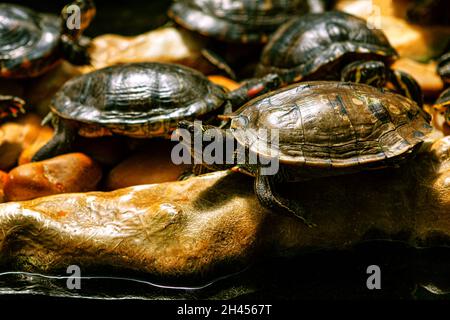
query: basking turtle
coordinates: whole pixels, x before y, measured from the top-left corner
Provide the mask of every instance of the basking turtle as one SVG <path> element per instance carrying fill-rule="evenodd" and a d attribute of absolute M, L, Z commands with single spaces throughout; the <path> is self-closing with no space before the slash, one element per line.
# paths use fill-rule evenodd
<path fill-rule="evenodd" d="M 290 1 L 278 0 L 259 1 L 251 0 L 175 0 L 167 13 L 177 24 L 186 29 L 212 39 L 202 51 L 203 57 L 213 65 L 235 79 L 235 73 L 228 63 L 235 63 L 239 65 L 234 68 L 241 69 L 240 62 L 248 60 L 259 54 L 261 48 L 259 44 L 266 43 L 271 33 L 275 31 L 277 27 L 292 17 L 311 12 L 322 12 L 331 5 L 329 0 L 294 0 Z M 242 44 L 249 44 L 237 55 L 238 47 L 232 47 L 228 48 L 227 44 Z M 232 57 L 226 56 L 228 51 Z M 221 55 L 216 53 L 221 51 Z"/>
<path fill-rule="evenodd" d="M 268 36 L 279 26 L 290 18 L 310 12 L 321 12 L 325 10 L 328 1 L 320 0 L 294 0 L 290 1 L 272 0 L 266 1 L 244 0 L 177 0 L 171 6 L 168 13 L 171 18 L 178 24 L 187 29 L 209 37 L 215 38 L 222 41 L 244 43 L 267 42 Z"/>
<path fill-rule="evenodd" d="M 441 77 L 447 87 L 450 85 L 450 52 L 446 52 L 438 61 L 437 72 Z M 435 103 L 435 108 L 446 114 L 445 115 L 446 122 L 450 125 L 450 86 L 440 95 Z"/>
<path fill-rule="evenodd" d="M 80 39 L 82 32 L 88 26 L 95 14 L 95 6 L 91 0 L 77 0 L 63 9 L 60 17 L 55 15 L 39 13 L 22 6 L 11 4 L 0 4 L 0 78 L 28 78 L 41 75 L 57 64 L 63 58 L 76 65 L 81 65 L 89 62 L 86 45 Z M 13 111 L 6 113 L 2 113 L 4 116 L 17 113 L 17 106 L 19 101 L 17 97 L 1 96 L 0 103 Z M 79 8 L 80 18 L 80 24 L 73 24 L 66 22 L 72 14 L 77 14 Z"/>
<path fill-rule="evenodd" d="M 43 160 L 69 151 L 77 134 L 87 137 L 98 137 L 108 135 L 122 135 L 136 138 L 169 137 L 180 119 L 189 119 L 204 118 L 221 109 L 225 112 L 229 112 L 234 104 L 239 106 L 254 96 L 279 86 L 279 78 L 271 74 L 257 82 L 248 82 L 232 92 L 227 92 L 221 87 L 211 82 L 201 73 L 182 65 L 159 63 L 131 63 L 108 67 L 76 77 L 65 83 L 52 100 L 50 115 L 55 129 L 54 137 L 35 154 L 33 161 Z"/>
<path fill-rule="evenodd" d="M 422 93 L 419 85 L 411 76 L 401 71 L 390 69 L 390 65 L 398 58 L 397 52 L 390 44 L 383 32 L 370 26 L 365 20 L 343 12 L 331 11 L 317 14 L 307 14 L 301 17 L 294 18 L 282 25 L 275 33 L 264 49 L 256 72 L 256 76 L 277 72 L 285 83 L 313 80 L 337 80 L 364 83 L 380 87 L 385 85 L 386 81 L 393 85 L 396 91 L 414 100 L 421 106 L 422 102 Z"/>
<path fill-rule="evenodd" d="M 277 211 L 294 215 L 310 224 L 308 216 L 301 205 L 283 197 L 277 193 L 276 184 L 284 182 L 298 182 L 308 179 L 358 172 L 364 170 L 395 166 L 415 154 L 424 140 L 425 135 L 431 131 L 430 118 L 415 102 L 400 95 L 363 84 L 328 81 L 298 83 L 251 100 L 231 116 L 231 130 L 225 130 L 186 121 L 181 121 L 178 127 L 189 130 L 189 134 L 203 134 L 203 141 L 213 141 L 220 134 L 220 141 L 228 143 L 232 140 L 245 149 L 245 158 L 238 152 L 233 153 L 234 160 L 226 164 L 210 163 L 203 164 L 213 169 L 226 169 L 238 165 L 242 171 L 255 177 L 255 192 L 262 204 Z M 279 161 L 279 170 L 265 175 L 261 170 L 266 167 L 261 159 Z M 191 143 L 190 151 L 194 158 L 200 153 Z M 259 156 L 259 161 L 251 161 L 251 154 Z M 274 138 L 274 133 L 278 133 L 278 144 Z M 204 142 L 201 154 L 209 142 Z M 183 143 L 188 143 L 190 139 L 183 139 Z"/>

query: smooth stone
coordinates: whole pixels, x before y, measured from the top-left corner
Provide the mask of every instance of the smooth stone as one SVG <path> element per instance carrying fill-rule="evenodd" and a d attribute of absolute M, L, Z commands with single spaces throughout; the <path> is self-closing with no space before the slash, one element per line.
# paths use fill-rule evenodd
<path fill-rule="evenodd" d="M 393 69 L 397 69 L 405 72 L 411 75 L 419 84 L 425 96 L 433 97 L 437 97 L 442 91 L 444 87 L 443 81 L 439 76 L 436 71 L 437 66 L 436 62 L 423 63 L 417 62 L 411 59 L 405 58 L 401 58 L 392 65 Z"/>
<path fill-rule="evenodd" d="M 175 165 L 171 159 L 171 152 L 173 144 L 168 141 L 160 140 L 156 141 L 150 141 L 142 148 L 129 156 L 110 171 L 106 179 L 105 190 L 114 190 L 131 186 L 147 184 L 159 183 L 178 180 L 182 173 L 188 169 L 188 165 Z"/>
<path fill-rule="evenodd" d="M 45 145 L 53 136 L 53 134 L 54 130 L 52 128 L 48 127 L 42 127 L 33 142 L 24 148 L 20 155 L 18 159 L 18 165 L 22 165 L 25 164 L 30 163 L 32 158 L 39 149 Z"/>
<path fill-rule="evenodd" d="M 0 170 L 4 170 L 7 171 L 16 165 L 22 151 L 33 143 L 40 133 L 41 128 L 40 123 L 41 119 L 37 116 L 32 114 L 28 114 L 16 122 L 7 122 L 0 126 Z"/>
<path fill-rule="evenodd" d="M 85 271 L 94 268 L 109 266 L 123 270 L 138 271 L 159 279 L 173 276 L 177 279 L 194 276 L 205 277 L 243 269 L 258 259 L 297 255 L 311 250 L 351 248 L 360 243 L 380 239 L 398 241 L 415 247 L 450 246 L 450 195 L 449 170 L 445 167 L 449 162 L 450 137 L 446 137 L 422 152 L 414 159 L 399 168 L 382 170 L 309 181 L 294 185 L 286 185 L 280 192 L 302 203 L 318 227 L 309 228 L 295 218 L 272 212 L 261 206 L 253 191 L 253 179 L 242 174 L 226 171 L 215 172 L 181 181 L 132 187 L 109 192 L 96 192 L 58 195 L 22 202 L 0 204 L 0 230 L 15 230 L 15 232 L 0 233 L 0 263 L 7 261 L 17 266 L 17 270 L 50 273 L 65 269 L 74 263 Z"/>
<path fill-rule="evenodd" d="M 6 183 L 8 179 L 8 174 L 6 172 L 2 171 L 0 171 L 0 203 L 2 203 L 6 201 L 5 199 L 4 192 L 3 190 Z"/>
<path fill-rule="evenodd" d="M 230 91 L 237 89 L 240 85 L 236 82 L 226 77 L 219 75 L 210 75 L 212 76 L 208 76 L 208 78 L 210 81 L 223 87 Z"/>
<path fill-rule="evenodd" d="M 44 196 L 62 193 L 79 192 L 83 192 L 95 190 L 102 176 L 102 169 L 96 162 L 89 157 L 81 153 L 72 153 L 41 161 L 22 165 L 15 168 L 9 172 L 9 178 L 4 188 L 5 197 L 10 201 L 19 201 L 32 199 Z"/>
<path fill-rule="evenodd" d="M 91 53 L 91 66 L 80 68 L 81 72 L 87 72 L 109 66 L 121 63 L 148 62 L 163 62 L 184 64 L 205 73 L 208 73 L 216 69 L 207 60 L 202 57 L 201 51 L 205 44 L 201 38 L 185 30 L 171 27 L 164 27 L 132 37 L 110 34 L 101 35 L 93 39 Z"/>
<path fill-rule="evenodd" d="M 339 0 L 336 5 L 336 9 L 341 10 L 368 20 L 374 26 L 381 29 L 386 35 L 392 46 L 397 50 L 401 57 L 406 57 L 420 61 L 426 61 L 442 53 L 445 48 L 446 42 L 450 35 L 450 27 L 436 26 L 425 26 L 410 24 L 405 19 L 406 6 L 408 5 L 408 1 L 374 0 L 367 1 L 353 0 Z"/>

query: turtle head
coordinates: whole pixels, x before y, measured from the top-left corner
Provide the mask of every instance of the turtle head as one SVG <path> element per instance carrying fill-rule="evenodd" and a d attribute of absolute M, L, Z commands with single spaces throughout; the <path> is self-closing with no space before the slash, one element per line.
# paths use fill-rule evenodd
<path fill-rule="evenodd" d="M 370 85 L 375 87 L 382 88 L 386 84 L 386 80 L 387 70 L 386 66 L 383 62 L 379 61 L 356 61 L 351 63 L 344 68 L 341 73 L 341 81 L 360 83 Z"/>
<path fill-rule="evenodd" d="M 83 32 L 90 24 L 94 17 L 96 13 L 96 8 L 93 0 L 74 0 L 73 2 L 67 5 L 63 8 L 61 12 L 61 16 L 63 27 L 63 34 L 67 36 L 72 40 L 75 40 L 79 38 Z"/>
<path fill-rule="evenodd" d="M 235 164 L 235 159 L 234 146 L 235 140 L 231 132 L 209 125 L 205 125 L 198 121 L 180 121 L 176 133 L 177 138 L 184 147 L 188 149 L 190 155 L 194 161 L 194 164 L 201 164 L 212 170 L 224 170 L 231 169 Z"/>

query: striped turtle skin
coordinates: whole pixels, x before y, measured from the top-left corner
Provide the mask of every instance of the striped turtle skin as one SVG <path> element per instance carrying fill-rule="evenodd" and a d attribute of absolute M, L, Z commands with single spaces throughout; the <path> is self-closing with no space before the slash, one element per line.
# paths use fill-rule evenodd
<path fill-rule="evenodd" d="M 145 138 L 169 135 L 180 119 L 192 119 L 200 117 L 220 108 L 227 99 L 225 91 L 219 86 L 212 83 L 202 74 L 190 68 L 174 64 L 152 63 L 131 63 L 104 68 L 78 77 L 69 81 L 57 92 L 52 101 L 51 110 L 58 117 L 78 123 L 80 135 L 94 137 L 113 133 L 128 136 Z"/>
<path fill-rule="evenodd" d="M 302 80 L 340 80 L 340 71 L 348 63 L 358 60 L 378 60 L 390 65 L 398 56 L 397 52 L 391 45 L 381 30 L 370 28 L 365 20 L 343 12 L 331 11 L 318 14 L 310 14 L 294 18 L 282 25 L 274 34 L 264 49 L 261 59 L 256 71 L 256 77 L 271 73 L 276 73 L 283 77 L 286 84 Z"/>
<path fill-rule="evenodd" d="M 46 72 L 63 59 L 77 65 L 87 64 L 89 59 L 85 47 L 77 43 L 83 30 L 88 27 L 95 14 L 95 6 L 91 0 L 74 0 L 73 4 L 79 6 L 82 24 L 76 34 L 65 29 L 65 21 L 57 15 L 38 13 L 28 8 L 19 5 L 0 3 L 0 78 L 28 78 L 38 76 Z"/>
<path fill-rule="evenodd" d="M 296 181 L 314 177 L 329 176 L 394 165 L 411 156 L 417 151 L 427 133 L 431 132 L 430 117 L 415 102 L 402 96 L 362 84 L 328 81 L 313 81 L 292 85 L 252 100 L 237 111 L 232 117 L 231 127 L 236 140 L 251 151 L 264 156 L 278 155 L 280 163 L 280 175 L 277 179 L 285 181 Z M 279 145 L 270 145 L 265 135 L 260 133 L 258 129 L 277 130 L 279 135 Z"/>
<path fill-rule="evenodd" d="M 327 0 L 292 0 L 288 1 L 284 0 L 177 0 L 171 7 L 168 13 L 171 18 L 180 25 L 187 29 L 194 31 L 203 35 L 228 42 L 247 43 L 266 43 L 269 35 L 279 26 L 290 18 L 310 12 L 323 12 L 327 6 Z"/>

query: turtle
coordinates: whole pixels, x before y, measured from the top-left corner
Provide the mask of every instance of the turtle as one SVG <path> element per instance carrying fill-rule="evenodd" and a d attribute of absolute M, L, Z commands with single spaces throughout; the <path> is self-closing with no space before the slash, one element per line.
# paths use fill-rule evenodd
<path fill-rule="evenodd" d="M 98 137 L 112 135 L 120 135 L 136 138 L 169 137 L 179 120 L 186 119 L 207 118 L 216 111 L 221 110 L 225 113 L 229 113 L 234 105 L 240 105 L 255 96 L 279 86 L 280 79 L 274 74 L 257 81 L 244 83 L 236 90 L 229 92 L 208 80 L 202 73 L 182 65 L 167 63 L 148 62 L 146 63 L 132 63 L 110 66 L 73 78 L 65 83 L 53 97 L 50 107 L 51 111 L 43 122 L 52 120 L 55 131 L 53 138 L 36 153 L 32 160 L 39 161 L 70 151 L 77 134 L 86 137 Z"/>
<path fill-rule="evenodd" d="M 438 74 L 440 75 L 447 89 L 442 92 L 436 101 L 434 106 L 438 110 L 444 113 L 445 118 L 446 122 L 450 125 L 450 70 L 450 51 L 441 56 L 438 60 L 437 69 Z"/>
<path fill-rule="evenodd" d="M 168 11 L 169 17 L 177 24 L 185 29 L 204 36 L 210 40 L 201 52 L 203 57 L 213 65 L 233 79 L 237 78 L 230 64 L 238 63 L 243 60 L 254 59 L 254 55 L 259 55 L 262 44 L 267 42 L 270 35 L 280 25 L 292 17 L 309 12 L 322 12 L 331 5 L 330 1 L 324 0 L 294 0 L 290 1 L 278 0 L 255 1 L 251 0 L 175 0 Z M 245 51 L 235 54 L 239 47 L 228 46 L 232 44 L 246 44 Z M 225 57 L 227 52 L 231 53 L 232 57 Z M 238 65 L 234 68 L 241 69 Z"/>
<path fill-rule="evenodd" d="M 422 91 L 415 79 L 403 71 L 391 70 L 390 66 L 398 58 L 398 54 L 382 31 L 375 28 L 362 19 L 347 13 L 338 11 L 330 11 L 326 12 L 306 14 L 300 17 L 293 18 L 279 27 L 263 50 L 259 63 L 256 68 L 255 75 L 260 76 L 270 73 L 278 73 L 285 84 L 301 81 L 318 80 L 338 80 L 364 83 L 380 87 L 385 86 L 387 81 L 398 92 L 414 100 L 422 107 L 423 102 Z"/>
<path fill-rule="evenodd" d="M 87 53 L 87 39 L 81 37 L 82 33 L 88 26 L 95 14 L 95 6 L 92 0 L 77 0 L 62 9 L 60 17 L 54 15 L 35 12 L 29 8 L 14 4 L 0 3 L 0 78 L 7 79 L 25 79 L 39 76 L 46 72 L 63 59 L 67 60 L 73 64 L 80 65 L 89 63 L 89 57 Z M 3 118 L 10 115 L 16 115 L 23 107 L 24 102 L 21 98 L 13 96 L 0 96 L 0 104 L 5 107 L 1 109 L 11 112 L 2 112 Z M 71 13 L 76 14 L 79 8 L 80 20 L 80 26 L 69 24 L 69 18 L 72 18 Z"/>
<path fill-rule="evenodd" d="M 179 123 L 179 130 L 183 129 L 188 136 L 184 136 L 182 143 L 187 145 L 192 157 L 199 163 L 205 157 L 200 157 L 212 141 L 229 145 L 236 145 L 233 155 L 227 155 L 232 161 L 212 161 L 201 163 L 214 170 L 230 169 L 237 166 L 239 171 L 255 177 L 254 189 L 258 199 L 264 206 L 277 212 L 292 215 L 299 218 L 310 226 L 314 225 L 309 215 L 300 204 L 285 198 L 276 190 L 279 183 L 296 182 L 300 184 L 305 180 L 397 166 L 417 153 L 427 134 L 431 131 L 430 116 L 412 100 L 398 94 L 364 84 L 338 81 L 311 81 L 293 84 L 253 99 L 245 104 L 235 112 L 229 115 L 231 122 L 228 130 L 196 122 L 184 120 Z M 200 149 L 191 143 L 192 134 L 201 135 L 203 143 Z M 261 170 L 274 161 L 279 163 L 278 171 Z M 183 131 L 177 134 L 183 136 Z"/>
<path fill-rule="evenodd" d="M 296 16 L 309 12 L 321 12 L 325 10 L 327 6 L 327 1 L 321 0 L 294 0 L 290 1 L 274 0 L 261 1 L 247 0 L 176 0 L 169 9 L 168 14 L 176 23 L 189 30 L 194 31 L 205 36 L 215 38 L 226 42 L 249 43 L 267 42 L 269 35 L 279 26 L 290 18 Z"/>

